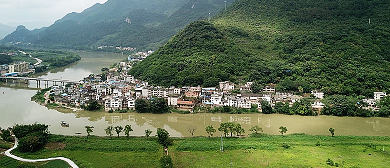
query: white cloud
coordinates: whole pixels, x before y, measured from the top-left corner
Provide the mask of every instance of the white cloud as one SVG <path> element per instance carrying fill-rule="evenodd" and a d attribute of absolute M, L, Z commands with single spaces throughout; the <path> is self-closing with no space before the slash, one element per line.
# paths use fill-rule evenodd
<path fill-rule="evenodd" d="M 68 13 L 75 12 L 81 12 L 85 9 L 97 3 L 104 3 L 108 0 L 0 0 L 0 23 L 9 24 L 7 25 L 15 26 L 20 24 L 25 25 L 29 29 L 39 28 L 48 26 L 64 16 Z M 38 23 L 38 25 L 27 26 L 31 23 Z"/>

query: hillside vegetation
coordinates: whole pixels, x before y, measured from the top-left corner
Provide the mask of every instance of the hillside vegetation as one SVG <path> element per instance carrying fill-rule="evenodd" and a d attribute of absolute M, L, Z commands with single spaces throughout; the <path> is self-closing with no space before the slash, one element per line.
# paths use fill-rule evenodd
<path fill-rule="evenodd" d="M 278 83 L 278 90 L 297 91 L 301 86 L 304 92 L 308 92 L 312 89 L 321 89 L 328 94 L 362 95 L 371 96 L 373 91 L 389 91 L 390 85 L 390 50 L 388 50 L 390 33 L 388 16 L 390 16 L 390 2 L 385 0 L 262 0 L 237 0 L 234 4 L 214 18 L 210 22 L 202 21 L 192 23 L 171 39 L 168 43 L 131 70 L 130 74 L 155 84 L 167 86 L 174 85 L 178 86 L 191 85 L 216 86 L 218 81 L 229 80 L 237 83 L 247 81 L 255 81 L 261 84 Z"/>

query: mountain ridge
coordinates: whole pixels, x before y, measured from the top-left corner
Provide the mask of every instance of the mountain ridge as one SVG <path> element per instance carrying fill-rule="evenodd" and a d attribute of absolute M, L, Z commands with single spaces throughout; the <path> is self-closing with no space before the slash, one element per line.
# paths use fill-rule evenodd
<path fill-rule="evenodd" d="M 162 79 L 155 76 L 157 70 L 170 69 L 172 65 L 178 64 L 180 59 L 185 58 L 185 53 L 194 48 L 194 46 L 188 46 L 184 49 L 178 50 L 172 49 L 169 42 L 135 67 L 129 72 L 136 77 L 147 81 L 152 84 L 168 86 L 173 85 L 190 85 L 217 86 L 217 80 L 212 80 L 214 74 L 222 74 L 218 80 L 222 81 L 227 79 L 236 83 L 251 81 L 264 85 L 271 83 L 277 84 L 277 89 L 281 91 L 309 92 L 313 89 L 321 89 L 327 94 L 361 95 L 370 96 L 376 91 L 390 91 L 390 50 L 386 48 L 390 43 L 387 39 L 390 37 L 389 21 L 384 16 L 389 15 L 390 3 L 384 0 L 333 1 L 329 0 L 304 0 L 300 1 L 284 0 L 275 1 L 267 0 L 260 1 L 252 0 L 237 0 L 227 11 L 223 11 L 212 19 L 209 24 L 225 36 L 235 50 L 231 56 L 237 53 L 241 55 L 240 59 L 244 64 L 232 64 L 219 72 L 210 70 L 200 75 L 198 82 L 177 82 L 177 78 L 183 81 L 189 80 L 191 76 L 180 75 L 180 71 L 165 72 L 165 74 L 175 73 Z M 201 55 L 197 64 L 208 64 L 207 60 L 223 55 L 223 53 L 193 50 L 192 55 Z M 186 38 L 176 34 L 170 41 L 179 41 Z M 161 53 L 161 50 L 175 50 L 174 54 Z M 189 64 L 185 67 L 195 66 L 194 62 Z M 193 36 L 200 32 L 195 31 Z M 219 63 L 212 66 L 221 66 Z M 179 58 L 171 59 L 175 56 Z"/>
<path fill-rule="evenodd" d="M 150 0 L 146 1 L 140 0 L 110 0 L 103 4 L 96 4 L 80 13 L 69 13 L 49 27 L 43 30 L 32 32 L 28 34 L 19 34 L 15 32 L 2 40 L 2 43 L 19 42 L 26 44 L 44 47 L 87 48 L 96 47 L 100 45 L 127 46 L 135 48 L 153 49 L 166 41 L 187 24 L 202 17 L 207 17 L 208 13 L 215 14 L 221 9 L 224 3 L 217 0 Z M 185 10 L 183 6 L 189 6 L 189 4 L 197 6 L 199 3 L 199 8 L 194 9 L 192 13 Z M 137 20 L 152 20 L 153 22 L 143 24 L 135 22 Z M 148 37 L 151 31 L 155 38 Z M 133 13 L 137 11 L 143 13 L 138 15 Z M 126 23 L 128 18 L 131 22 L 131 24 Z"/>

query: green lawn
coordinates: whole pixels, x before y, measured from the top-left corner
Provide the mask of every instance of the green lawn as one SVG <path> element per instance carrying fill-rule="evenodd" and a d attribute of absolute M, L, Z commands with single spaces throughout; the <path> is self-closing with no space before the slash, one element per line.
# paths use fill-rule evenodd
<path fill-rule="evenodd" d="M 0 155 L 0 167 L 3 168 L 68 168 L 69 166 L 66 162 L 59 160 L 52 161 L 46 162 L 30 163 L 20 162 L 11 158 L 7 157 L 3 155 Z"/>
<path fill-rule="evenodd" d="M 224 146 L 224 152 L 220 151 L 221 138 L 215 138 L 198 137 L 194 138 L 174 138 L 174 145 L 169 148 L 169 154 L 172 158 L 174 167 L 290 167 L 333 167 L 327 164 L 327 160 L 330 159 L 340 167 L 388 167 L 390 164 L 390 137 L 354 136 L 318 136 L 299 134 L 295 134 L 282 136 L 276 135 L 265 135 L 261 134 L 257 137 L 245 138 L 223 138 Z M 116 138 L 100 137 L 91 136 L 90 138 L 74 136 L 64 136 L 54 135 L 49 139 L 52 142 L 66 145 L 63 149 L 46 149 L 33 153 L 23 153 L 15 152 L 17 155 L 28 158 L 40 158 L 62 156 L 72 159 L 77 164 L 81 167 L 159 167 L 159 161 L 163 154 L 163 149 L 158 143 L 156 138 L 131 137 L 128 139 L 125 137 Z"/>

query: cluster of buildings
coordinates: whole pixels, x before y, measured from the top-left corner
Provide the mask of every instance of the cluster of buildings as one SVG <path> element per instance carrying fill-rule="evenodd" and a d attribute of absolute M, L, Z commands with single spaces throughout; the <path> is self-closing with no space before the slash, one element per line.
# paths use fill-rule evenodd
<path fill-rule="evenodd" d="M 86 105 L 91 100 L 96 100 L 99 104 L 103 105 L 106 111 L 112 110 L 135 109 L 135 99 L 144 99 L 163 98 L 167 100 L 169 106 L 175 107 L 180 110 L 189 111 L 193 111 L 194 106 L 207 106 L 211 107 L 220 106 L 228 106 L 249 109 L 255 105 L 261 111 L 261 101 L 266 101 L 273 106 L 278 102 L 288 103 L 291 105 L 303 97 L 291 93 L 281 92 L 276 92 L 275 85 L 270 84 L 264 87 L 261 94 L 257 94 L 251 93 L 251 89 L 252 81 L 241 85 L 235 85 L 234 83 L 227 81 L 219 83 L 219 87 L 203 87 L 197 86 L 171 87 L 167 88 L 158 86 L 151 86 L 146 82 L 134 78 L 133 76 L 127 75 L 127 71 L 116 72 L 117 69 L 130 69 L 131 65 L 126 62 L 120 62 L 117 67 L 111 69 L 105 74 L 106 80 L 103 80 L 103 75 L 91 75 L 87 77 L 79 84 L 52 87 L 52 94 L 54 94 L 56 103 L 71 106 L 77 106 Z M 312 94 L 319 99 L 323 99 L 323 92 L 313 91 Z M 313 104 L 313 108 L 320 108 L 324 105 L 318 101 L 317 104 Z M 239 94 L 232 93 L 233 90 L 240 90 Z"/>
<path fill-rule="evenodd" d="M 128 61 L 132 62 L 137 61 L 141 61 L 143 60 L 155 51 L 148 50 L 150 51 L 144 52 L 138 52 L 132 55 L 129 55 L 128 57 Z"/>
<path fill-rule="evenodd" d="M 377 104 L 380 100 L 381 99 L 386 96 L 388 95 L 384 92 L 374 92 L 374 98 L 372 99 L 363 99 L 364 104 L 365 103 L 367 103 L 368 106 L 366 107 L 362 107 L 368 110 L 378 111 L 379 110 L 379 106 L 378 108 Z"/>
<path fill-rule="evenodd" d="M 29 65 L 31 64 L 28 62 L 23 61 L 19 61 L 8 65 L 9 64 L 0 65 L 0 70 L 1 76 L 14 76 L 27 74 L 36 72 L 35 71 L 33 65 Z"/>
<path fill-rule="evenodd" d="M 245 84 L 237 85 L 229 81 L 219 82 L 219 87 L 203 87 L 197 86 L 171 87 L 167 88 L 158 86 L 151 86 L 146 82 L 136 79 L 132 76 L 127 74 L 127 70 L 131 68 L 130 62 L 120 62 L 117 67 L 110 69 L 105 75 L 106 81 L 102 75 L 91 75 L 85 78 L 78 84 L 52 87 L 51 93 L 55 95 L 55 103 L 70 106 L 74 106 L 78 107 L 86 104 L 91 100 L 96 100 L 99 104 L 104 105 L 105 111 L 113 110 L 134 109 L 136 99 L 144 99 L 163 98 L 167 100 L 169 106 L 175 107 L 179 110 L 188 111 L 192 112 L 195 106 L 205 106 L 209 107 L 226 106 L 248 109 L 256 107 L 261 111 L 261 103 L 265 101 L 272 106 L 279 102 L 282 102 L 291 106 L 302 98 L 302 96 L 287 92 L 277 92 L 273 84 L 268 85 L 263 88 L 261 94 L 255 94 L 251 92 L 251 88 L 252 82 L 246 82 Z M 310 95 L 315 98 L 312 107 L 314 111 L 319 111 L 325 106 L 321 101 L 324 97 L 324 93 L 317 90 L 313 90 Z M 363 107 L 372 110 L 378 110 L 376 105 L 380 99 L 387 95 L 383 92 L 374 92 L 374 99 L 364 99 L 363 101 L 368 104 L 368 107 Z M 118 73 L 117 69 L 125 70 Z M 241 93 L 235 93 L 238 89 Z"/>
<path fill-rule="evenodd" d="M 100 46 L 97 48 L 101 50 L 104 49 L 113 49 L 115 48 L 116 50 L 125 51 L 134 51 L 137 49 L 135 48 L 129 47 L 115 46 Z"/>

